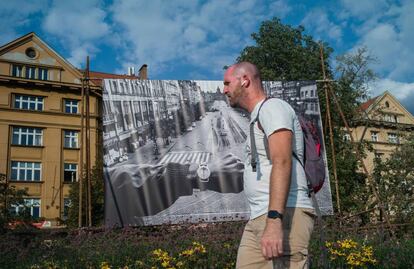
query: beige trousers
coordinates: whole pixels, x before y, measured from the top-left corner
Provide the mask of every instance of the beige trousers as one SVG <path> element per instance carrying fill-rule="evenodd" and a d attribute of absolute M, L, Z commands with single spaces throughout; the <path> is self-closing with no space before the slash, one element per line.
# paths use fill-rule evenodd
<path fill-rule="evenodd" d="M 315 215 L 313 209 L 301 208 L 286 208 L 284 213 L 283 224 L 284 234 L 283 245 L 284 255 L 273 260 L 266 260 L 263 256 L 260 242 L 266 222 L 267 214 L 263 215 L 251 220 L 246 224 L 238 251 L 236 268 L 245 269 L 260 269 L 299 268 L 309 268 L 308 255 L 308 245 L 313 230 Z"/>

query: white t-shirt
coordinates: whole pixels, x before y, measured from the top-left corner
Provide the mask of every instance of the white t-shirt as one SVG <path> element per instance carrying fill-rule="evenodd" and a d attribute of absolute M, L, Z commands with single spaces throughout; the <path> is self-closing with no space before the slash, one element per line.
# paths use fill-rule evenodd
<path fill-rule="evenodd" d="M 258 123 L 254 123 L 254 133 L 257 151 L 257 158 L 256 172 L 252 171 L 251 163 L 250 138 L 250 134 L 246 141 L 245 154 L 244 185 L 244 190 L 249 202 L 251 213 L 250 219 L 253 219 L 268 212 L 270 177 L 272 166 L 271 161 L 267 158 L 264 134 L 268 137 L 276 131 L 282 129 L 287 129 L 293 132 L 292 148 L 300 159 L 303 160 L 304 148 L 303 135 L 299 121 L 294 110 L 287 102 L 275 98 L 271 98 L 264 103 L 260 110 L 259 119 L 263 131 L 258 128 Z M 292 155 L 292 160 L 291 183 L 286 207 L 294 207 L 313 208 L 311 200 L 308 196 L 308 188 L 304 170 L 300 163 Z M 263 101 L 257 104 L 251 114 L 251 123 L 256 119 L 259 108 Z"/>

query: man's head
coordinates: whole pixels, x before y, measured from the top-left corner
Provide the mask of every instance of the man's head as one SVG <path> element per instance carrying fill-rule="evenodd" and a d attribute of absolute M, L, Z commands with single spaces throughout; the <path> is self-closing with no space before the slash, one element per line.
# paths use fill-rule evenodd
<path fill-rule="evenodd" d="M 236 107 L 238 106 L 246 109 L 250 111 L 250 107 L 252 107 L 252 104 L 256 102 L 258 98 L 263 98 L 264 94 L 261 82 L 260 74 L 256 66 L 248 62 L 240 62 L 229 67 L 226 71 L 224 75 L 224 87 L 223 92 L 227 97 L 231 106 Z"/>

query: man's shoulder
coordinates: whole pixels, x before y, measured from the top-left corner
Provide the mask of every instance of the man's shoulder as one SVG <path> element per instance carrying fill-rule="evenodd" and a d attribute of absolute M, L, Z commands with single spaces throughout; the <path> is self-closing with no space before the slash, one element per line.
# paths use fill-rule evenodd
<path fill-rule="evenodd" d="M 280 98 L 272 97 L 273 98 L 268 98 L 265 102 L 262 107 L 262 110 L 270 113 L 275 112 L 273 113 L 278 113 L 282 112 L 290 113 L 294 112 L 293 109 L 290 104 Z"/>

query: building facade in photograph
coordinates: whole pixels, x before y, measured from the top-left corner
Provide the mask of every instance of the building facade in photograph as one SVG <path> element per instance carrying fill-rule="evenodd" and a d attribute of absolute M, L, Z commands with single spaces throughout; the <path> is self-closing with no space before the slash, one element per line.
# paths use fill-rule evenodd
<path fill-rule="evenodd" d="M 82 99 L 81 94 L 83 74 L 44 42 L 34 33 L 30 33 L 0 47 L 0 173 L 5 174 L 8 181 L 19 189 L 26 188 L 29 196 L 25 197 L 25 203 L 33 217 L 51 221 L 52 225 L 59 224 L 58 220 L 67 218 L 67 210 L 71 203 L 68 197 L 70 186 L 79 179 L 80 156 L 81 120 Z M 94 165 L 97 154 L 99 97 L 101 89 L 91 82 L 90 108 L 91 146 L 91 165 Z M 24 205 L 11 205 L 11 210 L 15 213 L 20 213 Z"/>
<path fill-rule="evenodd" d="M 267 96 L 271 97 L 275 97 L 286 101 L 294 108 L 297 113 L 301 115 L 305 115 L 309 118 L 315 118 L 315 119 L 319 117 L 319 102 L 316 83 L 312 81 L 265 81 L 264 84 L 265 91 Z"/>
<path fill-rule="evenodd" d="M 414 118 L 412 114 L 406 110 L 396 98 L 386 90 L 383 94 L 369 100 L 360 106 L 361 113 L 360 118 L 352 122 L 352 134 L 354 141 L 360 141 L 365 140 L 371 143 L 373 150 L 367 152 L 364 161 L 369 173 L 373 172 L 374 166 L 374 159 L 377 158 L 384 160 L 395 150 L 397 145 L 404 142 L 404 137 L 414 130 Z M 345 135 L 345 139 L 350 140 L 349 135 Z"/>

